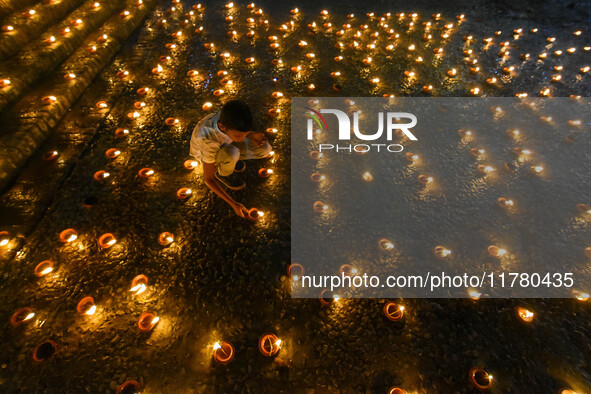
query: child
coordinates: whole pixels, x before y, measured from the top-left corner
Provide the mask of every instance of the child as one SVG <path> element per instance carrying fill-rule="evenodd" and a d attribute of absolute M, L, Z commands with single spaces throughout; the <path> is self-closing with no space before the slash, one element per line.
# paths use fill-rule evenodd
<path fill-rule="evenodd" d="M 253 121 L 252 114 L 247 104 L 237 99 L 226 103 L 221 110 L 205 117 L 194 128 L 190 142 L 190 155 L 203 163 L 204 181 L 209 188 L 229 204 L 237 215 L 243 218 L 248 218 L 248 210 L 241 204 L 232 199 L 220 185 L 220 184 L 232 190 L 241 190 L 247 186 L 238 173 L 243 173 L 247 165 L 241 160 L 257 159 L 269 157 L 272 148 L 263 133 L 251 131 Z"/>

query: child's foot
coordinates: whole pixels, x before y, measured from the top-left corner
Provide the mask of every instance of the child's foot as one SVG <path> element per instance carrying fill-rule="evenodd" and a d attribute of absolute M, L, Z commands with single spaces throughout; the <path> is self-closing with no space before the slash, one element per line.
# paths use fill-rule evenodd
<path fill-rule="evenodd" d="M 245 188 L 246 186 L 245 182 L 235 173 L 232 174 L 228 176 L 221 176 L 217 171 L 215 177 L 225 186 L 229 189 L 232 190 L 240 190 Z"/>
<path fill-rule="evenodd" d="M 239 173 L 241 173 L 245 171 L 246 165 L 244 161 L 243 160 L 239 160 L 236 164 L 234 171 L 234 172 Z"/>

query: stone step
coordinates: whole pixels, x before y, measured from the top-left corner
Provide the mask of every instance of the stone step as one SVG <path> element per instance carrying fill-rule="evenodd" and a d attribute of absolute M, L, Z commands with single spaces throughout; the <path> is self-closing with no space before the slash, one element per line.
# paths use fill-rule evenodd
<path fill-rule="evenodd" d="M 98 8 L 93 7 L 96 0 L 88 0 L 62 20 L 52 26 L 40 37 L 30 42 L 11 58 L 0 63 L 0 78 L 9 80 L 11 84 L 0 90 L 0 112 L 4 111 L 13 103 L 35 82 L 48 75 L 79 47 L 85 39 L 93 34 L 109 18 L 123 9 L 123 5 L 120 0 L 103 0 Z M 70 29 L 65 35 L 59 33 L 64 29 Z M 46 41 L 54 36 L 55 42 Z M 79 24 L 73 25 L 77 20 L 83 21 Z"/>
<path fill-rule="evenodd" d="M 122 44 L 141 23 L 148 13 L 156 4 L 158 0 L 146 0 L 139 6 L 135 6 L 135 0 L 124 3 L 125 8 L 130 12 L 125 18 L 118 14 L 111 17 L 98 32 L 90 36 L 44 84 L 28 94 L 19 101 L 10 112 L 8 117 L 9 127 L 0 137 L 0 191 L 4 190 L 48 137 L 56 125 L 101 70 L 119 50 Z M 45 104 L 42 99 L 53 95 L 57 99 L 49 104 Z M 108 40 L 101 44 L 95 40 L 103 34 L 107 34 Z M 63 76 L 70 72 L 76 74 L 76 78 L 68 81 Z M 87 50 L 94 45 L 97 49 L 93 54 Z"/>
<path fill-rule="evenodd" d="M 66 179 L 71 176 L 73 169 L 92 147 L 97 132 L 105 129 L 105 124 L 124 117 L 129 110 L 128 103 L 121 103 L 121 95 L 137 88 L 133 72 L 129 77 L 121 78 L 116 75 L 123 70 L 139 70 L 149 57 L 149 51 L 137 51 L 138 47 L 151 47 L 168 36 L 166 32 L 160 31 L 155 34 L 149 29 L 144 28 L 139 35 L 126 41 L 122 50 L 118 52 L 114 60 L 102 70 L 62 119 L 45 142 L 31 158 L 5 193 L 0 194 L 0 227 L 20 239 L 30 233 L 46 213 Z M 142 26 L 154 25 L 160 18 L 156 10 Z M 77 201 L 81 204 L 89 197 L 96 197 L 95 193 L 90 192 L 78 196 Z M 103 110 L 96 108 L 96 103 L 104 100 L 109 104 L 109 108 Z"/>
<path fill-rule="evenodd" d="M 34 39 L 42 35 L 49 26 L 58 22 L 83 2 L 83 0 L 63 0 L 58 2 L 41 2 L 31 7 L 21 8 L 3 20 L 0 26 L 2 26 L 2 32 L 0 35 L 0 61 L 4 60 L 15 54 L 29 42 Z M 10 25 L 14 30 L 6 31 Z M 31 16 L 31 12 L 35 12 Z"/>

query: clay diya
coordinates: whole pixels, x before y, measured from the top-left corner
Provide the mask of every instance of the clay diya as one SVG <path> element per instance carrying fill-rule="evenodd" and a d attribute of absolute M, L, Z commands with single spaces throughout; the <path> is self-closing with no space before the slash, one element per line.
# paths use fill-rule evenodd
<path fill-rule="evenodd" d="M 33 352 L 33 359 L 36 363 L 40 363 L 47 360 L 54 355 L 57 351 L 57 344 L 53 341 L 47 340 L 36 347 Z"/>
<path fill-rule="evenodd" d="M 233 360 L 235 353 L 233 345 L 230 343 L 225 341 L 215 342 L 213 349 L 214 348 L 213 356 L 215 361 L 222 365 L 226 365 Z"/>
<path fill-rule="evenodd" d="M 140 315 L 140 316 L 137 323 L 137 326 L 140 331 L 145 332 L 151 331 L 156 325 L 159 321 L 161 319 L 153 314 L 155 313 L 149 312 L 145 312 Z"/>
<path fill-rule="evenodd" d="M 384 314 L 389 320 L 393 321 L 397 321 L 402 319 L 404 315 L 404 306 L 400 306 L 395 303 L 390 301 L 385 304 L 383 310 Z"/>
<path fill-rule="evenodd" d="M 269 333 L 261 336 L 259 340 L 259 349 L 262 354 L 266 356 L 271 357 L 277 354 L 281 347 L 282 342 L 275 334 Z"/>

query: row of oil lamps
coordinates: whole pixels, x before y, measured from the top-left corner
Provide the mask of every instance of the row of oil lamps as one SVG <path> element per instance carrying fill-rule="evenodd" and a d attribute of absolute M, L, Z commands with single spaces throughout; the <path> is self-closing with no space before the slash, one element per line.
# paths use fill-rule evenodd
<path fill-rule="evenodd" d="M 224 365 L 234 360 L 235 352 L 233 345 L 226 341 L 218 341 L 213 346 L 213 358 L 217 363 Z M 281 350 L 282 342 L 275 334 L 268 333 L 261 336 L 259 340 L 259 349 L 262 354 L 270 357 L 275 355 Z M 483 390 L 488 390 L 492 384 L 492 376 L 482 368 L 474 367 L 469 371 L 471 383 L 477 388 Z M 37 346 L 33 353 L 34 362 L 42 362 L 50 358 L 57 350 L 57 344 L 49 339 Z M 158 323 L 161 319 L 152 312 L 145 312 L 140 315 L 137 324 L 138 329 L 143 332 L 150 332 Z M 384 304 L 383 312 L 387 319 L 394 321 L 400 321 L 404 316 L 405 307 L 390 301 Z M 21 308 L 10 317 L 11 324 L 16 327 L 31 321 L 36 314 L 29 308 Z M 97 308 L 92 297 L 85 297 L 77 304 L 77 312 L 81 315 L 91 316 L 95 314 Z M 146 290 L 148 279 L 145 275 L 138 275 L 133 279 L 130 291 L 136 294 L 140 294 Z M 526 308 L 519 306 L 515 309 L 517 317 L 527 324 L 533 322 L 535 313 Z M 297 263 L 293 263 L 288 268 L 288 274 L 296 281 L 304 274 L 304 267 Z M 334 295 L 329 290 L 325 290 L 321 293 L 320 300 L 323 305 L 329 305 L 339 300 L 338 296 Z M 340 270 L 352 275 L 356 274 L 356 270 L 349 265 L 344 265 Z M 386 248 L 392 248 L 391 243 L 385 239 L 379 242 Z M 406 392 L 399 388 L 394 388 L 389 392 L 400 393 Z M 67 239 L 73 239 L 70 231 Z M 131 383 L 125 382 L 123 386 Z M 43 270 L 48 273 L 47 268 Z"/>
<path fill-rule="evenodd" d="M 55 102 L 56 98 L 53 96 L 47 96 L 43 98 L 43 102 L 49 104 Z M 426 85 L 423 87 L 423 91 L 428 92 L 432 91 L 433 88 L 432 85 Z M 452 77 L 458 74 L 456 69 L 452 69 L 446 73 Z M 70 80 L 75 78 L 75 74 L 71 73 L 67 73 L 65 77 Z M 471 93 L 475 95 L 479 94 L 480 88 L 477 87 L 472 89 Z M 493 84 L 496 82 L 496 78 L 489 78 L 486 83 Z M 404 74 L 410 77 L 414 77 L 415 72 L 408 71 Z M 254 58 L 246 58 L 246 63 L 254 63 Z M 157 74 L 161 70 L 161 66 L 157 65 L 159 66 L 152 71 Z M 589 71 L 589 67 L 585 67 L 581 69 L 582 74 Z M 5 80 L 1 83 L 5 86 L 9 86 L 10 82 L 9 80 Z M 99 37 L 99 41 L 106 41 L 107 37 L 104 35 Z M 550 90 L 546 89 L 546 90 L 542 91 L 542 95 L 548 95 Z M 363 61 L 368 64 L 371 62 L 371 58 L 367 58 Z M 379 78 L 372 79 L 372 83 L 379 83 Z M 181 32 L 177 32 L 172 35 L 176 37 L 181 35 Z M 578 30 L 574 35 L 579 35 L 582 33 Z M 574 52 L 571 47 L 567 52 L 571 53 Z M 514 67 L 507 68 L 511 73 Z M 340 72 L 334 72 L 331 74 L 340 75 Z M 310 56 L 314 57 L 314 54 L 309 54 L 306 56 L 310 57 Z M 313 85 L 309 85 L 309 89 L 313 89 Z M 219 94 L 223 94 L 223 90 L 220 90 L 215 92 L 222 92 Z M 300 46 L 303 45 L 304 41 L 300 41 Z M 90 49 L 96 50 L 96 46 Z M 411 45 L 408 50 L 415 46 Z M 171 46 L 175 46 L 175 44 L 170 44 Z M 200 27 L 199 32 L 203 29 Z M 589 49 L 585 46 L 585 50 Z M 297 67 L 294 67 L 298 72 Z M 468 36 L 468 39 L 472 36 Z M 212 46 L 213 48 L 213 44 L 209 44 Z M 554 39 L 552 37 L 552 42 Z M 468 52 L 472 52 L 471 50 Z M 556 81 L 556 77 L 554 80 Z M 515 32 L 518 33 L 518 31 Z M 337 57 L 342 58 L 343 57 Z"/>

